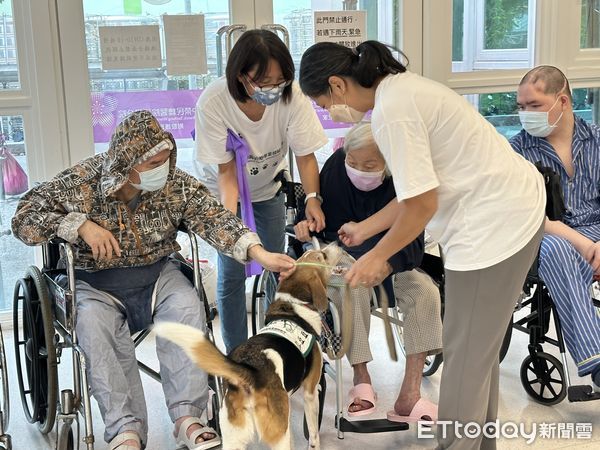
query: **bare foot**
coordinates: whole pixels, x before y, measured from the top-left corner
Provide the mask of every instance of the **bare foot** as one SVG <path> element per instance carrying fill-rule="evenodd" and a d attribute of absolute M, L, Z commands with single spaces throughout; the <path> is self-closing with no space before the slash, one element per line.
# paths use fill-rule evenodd
<path fill-rule="evenodd" d="M 399 396 L 395 402 L 394 406 L 394 410 L 398 415 L 405 416 L 409 416 L 418 400 L 420 400 L 420 395 L 415 396 Z M 428 416 L 423 418 L 427 420 L 432 420 Z"/>
<path fill-rule="evenodd" d="M 371 384 L 371 380 L 370 375 L 367 369 L 367 363 L 360 363 L 352 366 L 354 373 L 353 378 L 353 382 L 354 386 L 362 383 Z M 348 410 L 350 412 L 356 412 L 368 409 L 374 406 L 371 402 L 365 400 L 358 397 L 354 397 L 352 404 L 349 405 Z"/>

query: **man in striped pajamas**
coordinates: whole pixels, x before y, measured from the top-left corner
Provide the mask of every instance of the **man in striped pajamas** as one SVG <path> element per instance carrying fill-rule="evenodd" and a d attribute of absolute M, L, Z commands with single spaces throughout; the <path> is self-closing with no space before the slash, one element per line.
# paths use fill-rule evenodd
<path fill-rule="evenodd" d="M 596 308 L 591 301 L 590 286 L 594 279 L 600 279 L 600 127 L 575 116 L 573 112 L 572 97 L 568 81 L 560 70 L 551 66 L 538 66 L 527 73 L 520 82 L 517 94 L 517 101 L 523 130 L 509 141 L 516 151 L 532 162 L 540 162 L 560 174 L 566 209 L 563 221 L 546 221 L 545 233 L 540 250 L 539 274 L 547 286 L 558 311 L 566 344 L 577 365 L 579 376 L 590 374 L 597 390 L 600 386 L 600 309 Z"/>

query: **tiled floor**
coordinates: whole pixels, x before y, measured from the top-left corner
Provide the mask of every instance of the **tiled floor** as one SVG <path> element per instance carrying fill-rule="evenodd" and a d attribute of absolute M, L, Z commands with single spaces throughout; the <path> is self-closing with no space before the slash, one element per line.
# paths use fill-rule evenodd
<path fill-rule="evenodd" d="M 529 432 L 533 423 L 541 424 L 545 423 L 554 426 L 554 440 L 538 436 L 533 444 L 528 446 L 523 438 L 501 439 L 498 444 L 498 449 L 557 449 L 577 447 L 577 449 L 600 449 L 600 402 L 570 403 L 566 400 L 554 407 L 545 407 L 529 399 L 520 383 L 519 374 L 520 365 L 527 353 L 527 336 L 515 332 L 509 353 L 501 366 L 500 420 L 525 424 L 525 429 Z M 433 448 L 436 443 L 430 439 L 418 439 L 416 427 L 404 432 L 373 434 L 346 434 L 344 441 L 337 439 L 333 423 L 333 416 L 335 408 L 335 384 L 329 378 L 325 411 L 321 432 L 321 443 L 324 450 L 367 448 L 371 450 L 404 448 L 408 449 Z M 404 361 L 391 362 L 385 347 L 380 320 L 374 318 L 372 332 L 372 348 L 376 359 L 369 366 L 373 377 L 375 389 L 379 395 L 377 411 L 372 418 L 385 417 L 385 411 L 391 407 L 403 375 Z M 8 352 L 11 407 L 11 419 L 8 432 L 12 435 L 13 447 L 18 450 L 43 450 L 53 448 L 55 436 L 54 432 L 44 438 L 35 427 L 25 421 L 20 402 L 14 365 L 12 330 L 5 330 L 4 334 Z M 175 443 L 171 435 L 172 427 L 167 414 L 161 390 L 157 382 L 143 375 L 147 403 L 150 407 L 149 426 L 150 432 L 148 450 L 175 449 Z M 295 448 L 303 448 L 306 444 L 302 432 L 302 394 L 298 393 L 292 397 L 293 410 L 292 419 L 293 437 Z M 575 423 L 589 423 L 594 428 L 590 439 L 558 439 L 558 429 L 563 423 L 567 430 L 575 430 Z M 423 394 L 437 401 L 441 369 L 434 376 L 423 380 Z M 102 450 L 108 448 L 102 438 L 103 427 L 97 408 L 94 403 L 94 424 L 97 442 L 95 449 Z M 156 362 L 152 341 L 141 345 L 139 353 L 144 361 Z M 70 362 L 66 357 L 60 365 L 60 380 L 64 382 L 63 387 L 69 387 L 70 373 Z M 345 393 L 351 380 L 351 370 L 344 371 Z M 589 378 L 582 380 L 575 377 L 572 369 L 572 382 L 588 382 Z M 253 449 L 265 448 L 257 444 Z M 557 354 L 549 348 L 545 351 Z"/>

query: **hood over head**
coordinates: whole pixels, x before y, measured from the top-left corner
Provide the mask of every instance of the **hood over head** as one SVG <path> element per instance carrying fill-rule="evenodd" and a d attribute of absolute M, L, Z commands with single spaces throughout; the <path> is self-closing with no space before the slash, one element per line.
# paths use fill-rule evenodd
<path fill-rule="evenodd" d="M 176 163 L 176 143 L 171 133 L 164 131 L 155 117 L 147 109 L 133 112 L 127 116 L 123 120 L 116 128 L 111 139 L 104 161 L 102 169 L 101 188 L 103 195 L 107 197 L 115 194 L 128 181 L 130 172 L 134 166 L 141 163 L 167 148 L 171 150 L 170 161 L 170 177 L 173 173 Z"/>

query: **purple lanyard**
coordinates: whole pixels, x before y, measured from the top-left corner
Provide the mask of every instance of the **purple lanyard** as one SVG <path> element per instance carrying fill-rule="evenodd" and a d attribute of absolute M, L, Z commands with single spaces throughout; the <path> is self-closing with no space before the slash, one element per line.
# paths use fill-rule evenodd
<path fill-rule="evenodd" d="M 228 128 L 227 133 L 226 150 L 235 153 L 237 181 L 240 199 L 241 215 L 243 223 L 251 230 L 255 232 L 256 227 L 247 175 L 246 165 L 250 154 L 250 150 L 246 140 Z M 260 274 L 262 271 L 262 266 L 253 260 L 245 266 L 246 277 Z"/>

